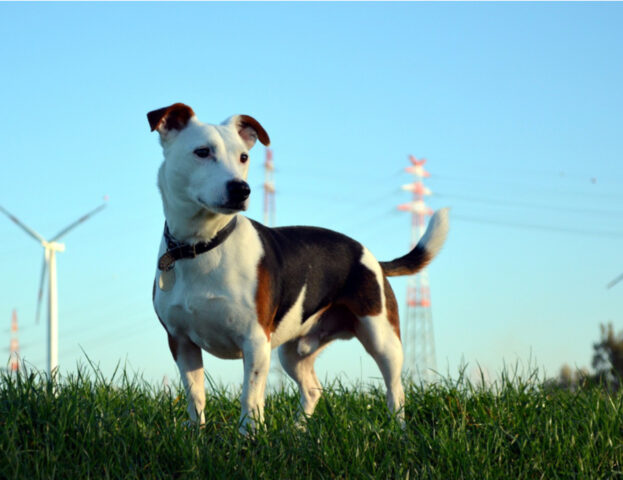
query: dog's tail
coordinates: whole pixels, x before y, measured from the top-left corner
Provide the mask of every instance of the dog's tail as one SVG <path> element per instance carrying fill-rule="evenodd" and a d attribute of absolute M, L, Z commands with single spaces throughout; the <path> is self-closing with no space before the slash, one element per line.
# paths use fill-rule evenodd
<path fill-rule="evenodd" d="M 445 208 L 437 211 L 431 218 L 425 233 L 416 246 L 408 254 L 388 262 L 380 262 L 383 272 L 385 276 L 401 276 L 414 274 L 426 266 L 436 255 L 441 249 L 445 241 L 449 227 L 449 209 Z"/>

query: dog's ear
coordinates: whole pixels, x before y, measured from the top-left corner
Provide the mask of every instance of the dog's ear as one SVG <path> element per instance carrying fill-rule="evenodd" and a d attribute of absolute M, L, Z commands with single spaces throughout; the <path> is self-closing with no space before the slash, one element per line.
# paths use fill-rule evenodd
<path fill-rule="evenodd" d="M 238 132 L 238 133 L 247 147 L 247 148 L 251 149 L 258 139 L 263 145 L 268 146 L 270 145 L 270 139 L 266 131 L 258 121 L 252 117 L 247 115 L 234 115 L 224 123 L 232 125 Z"/>
<path fill-rule="evenodd" d="M 186 127 L 191 117 L 195 115 L 192 108 L 182 103 L 175 103 L 175 104 L 156 110 L 152 111 L 147 114 L 147 118 L 152 131 L 157 130 L 162 137 L 172 131 L 179 131 Z"/>

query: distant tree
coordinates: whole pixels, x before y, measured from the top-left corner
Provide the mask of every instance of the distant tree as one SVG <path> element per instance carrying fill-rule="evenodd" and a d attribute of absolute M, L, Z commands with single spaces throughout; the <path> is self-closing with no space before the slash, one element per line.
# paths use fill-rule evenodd
<path fill-rule="evenodd" d="M 561 368 L 558 376 L 547 380 L 545 385 L 549 388 L 561 388 L 574 391 L 586 385 L 596 384 L 612 391 L 617 391 L 623 387 L 623 331 L 615 333 L 613 324 L 600 325 L 601 338 L 599 342 L 593 344 L 594 351 L 592 360 L 593 375 L 586 369 L 574 369 L 565 363 Z"/>
<path fill-rule="evenodd" d="M 549 379 L 546 382 L 546 387 L 551 389 L 560 388 L 568 390 L 575 391 L 592 381 L 589 371 L 586 368 L 574 369 L 567 364 L 564 364 L 560 369 L 558 377 Z"/>
<path fill-rule="evenodd" d="M 559 383 L 561 387 L 568 388 L 572 388 L 575 384 L 575 376 L 573 371 L 568 364 L 564 364 L 560 369 L 559 378 Z"/>
<path fill-rule="evenodd" d="M 616 391 L 621 388 L 623 376 L 623 331 L 615 334 L 612 322 L 607 325 L 600 325 L 601 333 L 601 341 L 593 345 L 594 349 L 592 364 L 595 371 L 595 379 L 608 388 Z"/>

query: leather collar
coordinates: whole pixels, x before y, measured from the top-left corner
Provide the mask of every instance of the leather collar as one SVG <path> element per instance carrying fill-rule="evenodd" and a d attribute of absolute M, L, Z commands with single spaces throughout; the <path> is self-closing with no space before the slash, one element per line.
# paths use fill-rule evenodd
<path fill-rule="evenodd" d="M 168 271 L 174 268 L 175 261 L 182 259 L 191 259 L 216 247 L 224 242 L 234 230 L 237 222 L 237 216 L 234 216 L 230 222 L 222 229 L 208 242 L 199 242 L 195 244 L 189 244 L 176 240 L 171 234 L 165 220 L 164 233 L 164 237 L 167 244 L 167 251 L 159 258 L 158 265 L 158 269 L 162 271 Z"/>

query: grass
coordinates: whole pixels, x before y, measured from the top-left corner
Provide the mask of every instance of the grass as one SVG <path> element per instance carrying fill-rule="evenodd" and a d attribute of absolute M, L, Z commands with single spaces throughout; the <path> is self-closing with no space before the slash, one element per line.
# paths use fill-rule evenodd
<path fill-rule="evenodd" d="M 405 432 L 386 414 L 383 389 L 346 387 L 336 382 L 326 389 L 306 432 L 298 430 L 294 423 L 298 397 L 292 388 L 268 396 L 265 427 L 252 438 L 241 437 L 236 429 L 240 406 L 237 398 L 212 385 L 208 394 L 205 429 L 185 426 L 186 404 L 183 391 L 154 388 L 139 378 L 129 378 L 123 371 L 111 380 L 81 371 L 58 381 L 56 389 L 46 376 L 35 372 L 16 377 L 5 375 L 0 379 L 0 479 L 177 478 L 265 478 L 269 479 L 330 478 L 546 478 L 623 478 L 623 394 L 608 394 L 594 386 L 574 392 L 546 387 L 534 377 L 524 380 L 505 376 L 494 387 L 480 388 L 465 380 L 447 381 L 427 387 L 408 384 L 406 406 L 407 427 Z"/>

